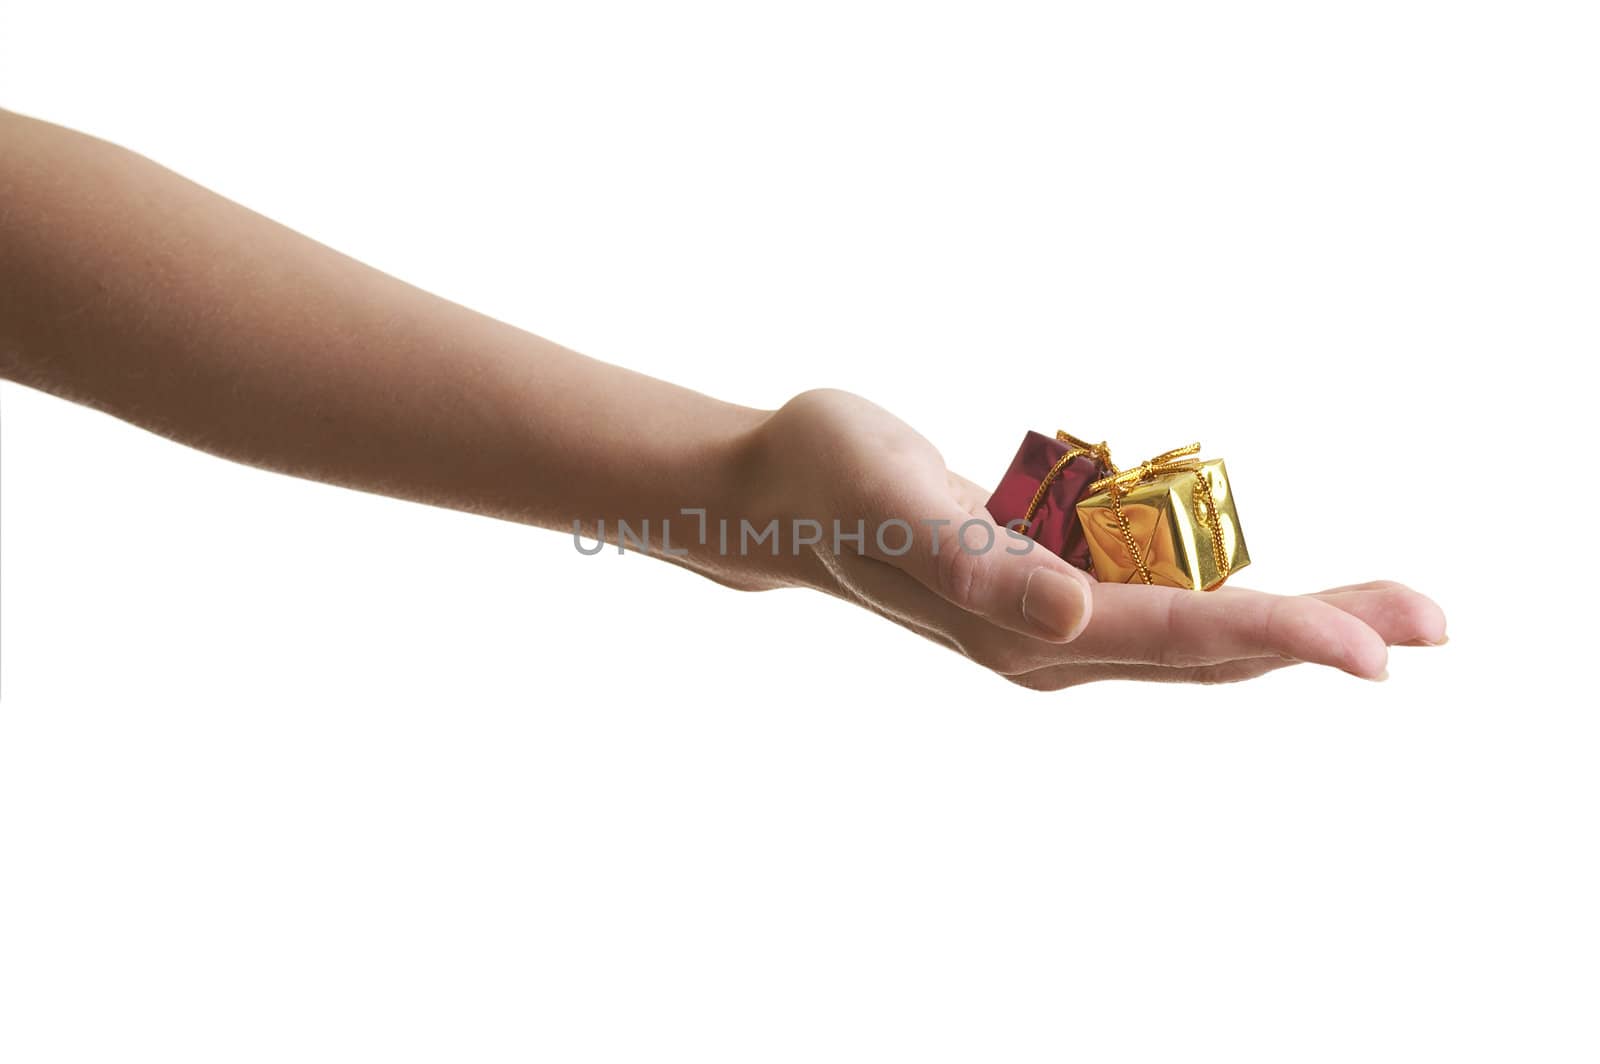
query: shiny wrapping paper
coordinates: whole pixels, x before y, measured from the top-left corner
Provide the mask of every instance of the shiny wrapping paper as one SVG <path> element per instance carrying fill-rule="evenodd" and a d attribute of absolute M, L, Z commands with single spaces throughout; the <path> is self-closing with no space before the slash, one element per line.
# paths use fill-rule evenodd
<path fill-rule="evenodd" d="M 1022 523 L 1029 523 L 1025 533 L 1046 548 L 1081 569 L 1089 568 L 1089 548 L 1078 520 L 1075 504 L 1089 493 L 1090 485 L 1111 471 L 1101 458 L 1105 452 L 1075 456 L 1050 476 L 1061 459 L 1072 452 L 1090 449 L 1083 442 L 1062 432 L 1055 439 L 1030 430 L 986 507 L 997 524 L 1022 530 Z M 1028 514 L 1042 483 L 1047 486 L 1034 513 Z"/>
<path fill-rule="evenodd" d="M 1217 459 L 1184 463 L 1192 467 L 1174 472 L 1152 471 L 1148 466 L 1124 474 L 1124 484 L 1088 496 L 1075 505 L 1096 578 L 1104 582 L 1146 583 L 1138 562 L 1142 561 L 1150 584 L 1205 590 L 1215 589 L 1233 572 L 1249 564 L 1249 556 L 1238 521 L 1224 463 Z M 1207 487 L 1213 504 L 1206 505 Z M 1130 537 L 1138 551 L 1130 549 Z"/>

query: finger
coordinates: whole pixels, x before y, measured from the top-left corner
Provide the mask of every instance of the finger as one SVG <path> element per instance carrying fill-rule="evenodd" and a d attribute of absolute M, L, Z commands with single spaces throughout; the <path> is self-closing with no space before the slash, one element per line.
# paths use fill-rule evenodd
<path fill-rule="evenodd" d="M 1313 597 L 1329 603 L 1359 618 L 1377 632 L 1389 645 L 1440 645 L 1446 640 L 1446 623 L 1444 613 L 1431 599 L 1400 584 L 1388 581 L 1379 581 L 1367 584 L 1349 586 L 1316 593 Z"/>
<path fill-rule="evenodd" d="M 1084 658 L 1122 663 L 1198 666 L 1271 655 L 1330 666 L 1374 680 L 1383 675 L 1387 659 L 1386 642 L 1363 619 L 1312 596 L 1279 596 L 1238 588 L 1226 588 L 1204 593 L 1175 588 L 1103 583 L 1095 584 L 1093 618 L 1074 646 Z"/>
<path fill-rule="evenodd" d="M 1105 584 L 1095 585 L 1098 612 L 1080 638 L 1064 646 L 1016 636 L 953 606 L 903 573 L 873 560 L 856 558 L 839 576 L 881 612 L 948 644 L 996 672 L 1012 677 L 1054 666 L 1139 665 L 1203 669 L 1243 659 L 1272 658 L 1328 665 L 1367 679 L 1382 678 L 1388 652 L 1378 634 L 1359 619 L 1331 605 L 1306 596 L 1285 597 L 1227 587 L 1208 594 L 1172 588 Z"/>
<path fill-rule="evenodd" d="M 1175 683 L 1214 684 L 1234 683 L 1256 678 L 1271 672 L 1305 663 L 1278 657 L 1260 657 L 1189 668 L 1168 666 L 1093 664 L 1054 666 L 1009 677 L 1015 684 L 1035 690 L 1054 691 L 1090 683 L 1117 680 Z"/>
<path fill-rule="evenodd" d="M 1301 662 L 1276 656 L 1270 656 L 1191 667 L 1116 664 L 1075 661 L 1073 646 L 1054 646 L 994 626 L 950 604 L 901 571 L 870 559 L 859 559 L 846 563 L 842 581 L 863 605 L 925 637 L 952 648 L 1022 686 L 1040 690 L 1055 690 L 1101 680 L 1124 679 L 1208 684 L 1242 681 Z"/>
<path fill-rule="evenodd" d="M 1392 580 L 1377 580 L 1352 584 L 1326 589 L 1315 594 L 1327 594 L 1350 591 L 1360 591 L 1398 589 L 1410 590 L 1407 586 Z"/>
<path fill-rule="evenodd" d="M 866 556 L 899 569 L 949 604 L 1007 630 L 1051 643 L 1069 643 L 1083 631 L 1092 611 L 1092 578 L 1034 542 L 997 525 L 981 506 L 964 510 L 952 499 L 928 494 L 897 507 L 898 512 L 918 514 L 909 537 L 904 534 L 888 543 L 870 536 Z M 903 545 L 907 547 L 898 554 L 892 550 Z"/>

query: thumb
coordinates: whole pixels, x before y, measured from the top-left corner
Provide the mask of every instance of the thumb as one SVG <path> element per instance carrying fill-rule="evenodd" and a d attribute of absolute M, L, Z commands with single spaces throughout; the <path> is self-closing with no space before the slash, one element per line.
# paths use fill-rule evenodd
<path fill-rule="evenodd" d="M 1058 644 L 1078 638 L 1092 613 L 1092 578 L 1028 537 L 996 525 L 986 511 L 968 512 L 951 503 L 937 517 L 922 517 L 907 550 L 897 555 L 879 554 L 879 559 L 896 566 L 948 601 L 999 626 Z"/>

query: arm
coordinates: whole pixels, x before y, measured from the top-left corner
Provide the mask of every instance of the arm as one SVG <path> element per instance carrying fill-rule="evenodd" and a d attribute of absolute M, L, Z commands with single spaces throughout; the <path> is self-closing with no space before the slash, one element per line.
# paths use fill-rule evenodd
<path fill-rule="evenodd" d="M 0 111 L 0 373 L 10 379 L 81 402 L 214 454 L 304 477 L 562 530 L 618 518 L 688 529 L 684 506 L 761 527 L 776 518 L 786 538 L 796 518 L 871 528 L 891 517 L 912 523 L 917 541 L 905 555 L 824 542 L 801 549 L 726 551 L 675 533 L 688 555 L 670 559 L 740 589 L 811 586 L 868 607 L 1027 686 L 1054 688 L 1105 678 L 1236 680 L 1300 661 L 1313 661 L 1374 679 L 1384 672 L 1387 644 L 1441 642 L 1445 619 L 1431 601 L 1401 586 L 1382 582 L 1292 598 L 1230 588 L 1204 595 L 1174 589 L 1101 585 L 1046 551 L 966 553 L 956 547 L 956 526 L 973 515 L 987 520 L 980 487 L 949 471 L 931 443 L 875 405 L 841 392 L 807 392 L 772 412 L 737 406 L 594 360 L 414 288 L 305 238 L 119 147 L 51 125 Z"/>
<path fill-rule="evenodd" d="M 0 371 L 9 378 L 92 406 L 171 438 L 231 459 L 303 477 L 569 531 L 573 518 L 675 516 L 681 505 L 725 505 L 737 490 L 760 413 L 588 358 L 407 285 L 255 214 L 127 150 L 53 125 L 0 111 Z M 738 583 L 769 583 L 766 574 L 718 571 Z M 701 568 L 719 568 L 715 558 L 695 556 Z"/>

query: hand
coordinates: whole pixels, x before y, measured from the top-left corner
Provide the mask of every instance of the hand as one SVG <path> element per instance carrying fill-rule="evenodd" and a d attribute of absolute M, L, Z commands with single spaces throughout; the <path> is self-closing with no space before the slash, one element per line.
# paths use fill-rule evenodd
<path fill-rule="evenodd" d="M 1206 593 L 1159 586 L 1102 584 L 1041 547 L 1015 554 L 1021 543 L 996 525 L 983 506 L 990 492 L 947 469 L 938 451 L 914 430 L 874 404 L 848 393 L 825 390 L 801 394 L 772 415 L 760 430 L 761 481 L 775 486 L 768 511 L 818 521 L 827 529 L 798 579 L 863 606 L 953 649 L 1019 685 L 1048 691 L 1099 680 L 1128 679 L 1213 683 L 1243 680 L 1299 662 L 1327 665 L 1366 679 L 1384 679 L 1390 645 L 1437 645 L 1445 640 L 1445 616 L 1431 600 L 1395 582 L 1379 581 L 1288 597 L 1229 587 Z M 830 531 L 836 517 L 848 533 L 863 519 L 867 532 L 862 547 L 845 540 L 837 551 Z M 891 518 L 910 523 L 915 535 L 909 550 L 896 557 L 906 536 L 898 527 L 887 530 L 881 545 L 873 530 Z"/>

